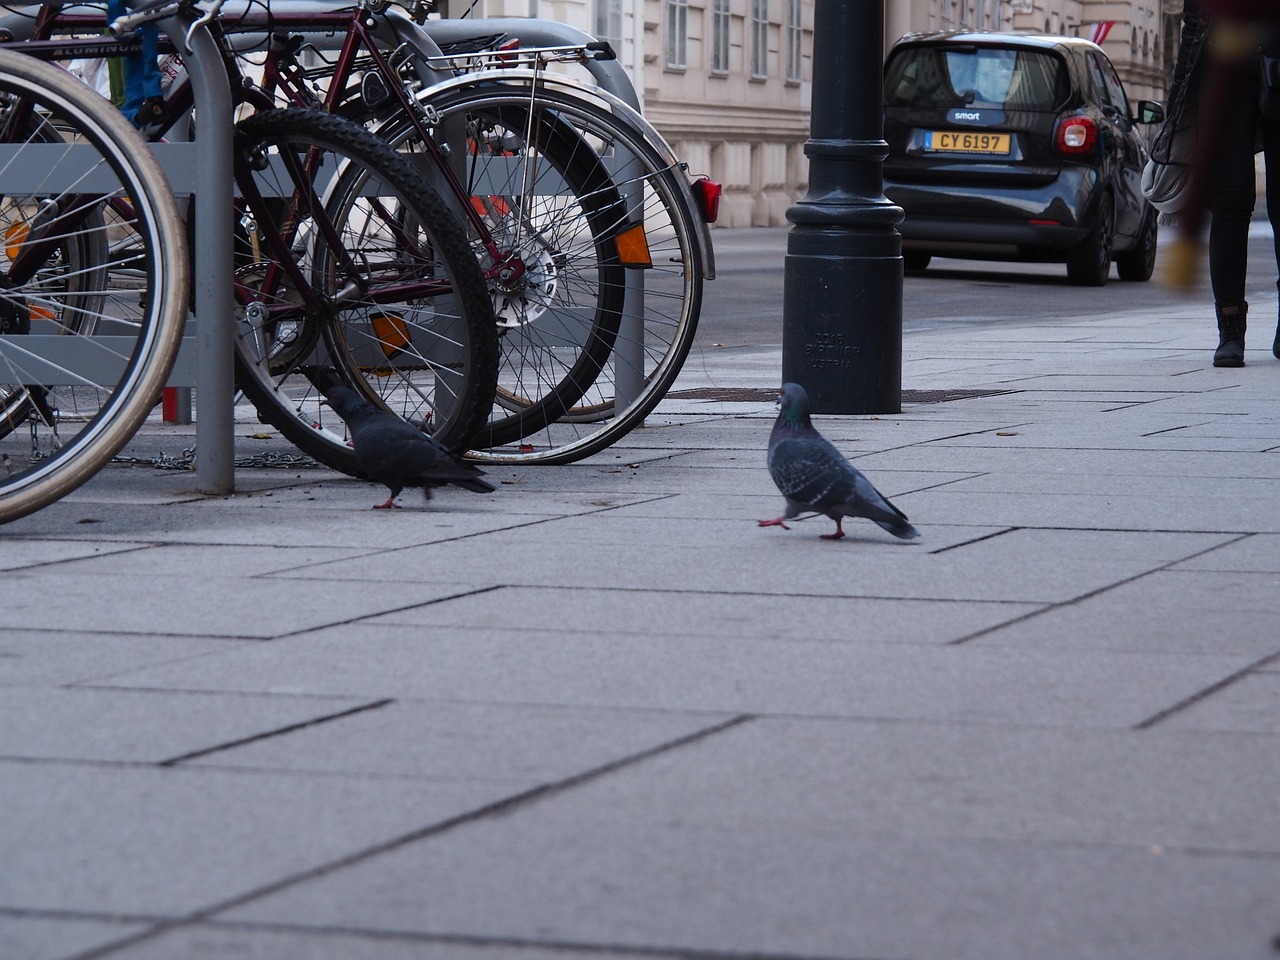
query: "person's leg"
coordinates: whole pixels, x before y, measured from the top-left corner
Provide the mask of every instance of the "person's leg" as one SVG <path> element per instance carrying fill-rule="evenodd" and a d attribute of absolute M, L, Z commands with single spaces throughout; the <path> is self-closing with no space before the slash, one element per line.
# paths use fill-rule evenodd
<path fill-rule="evenodd" d="M 1236 367 L 1244 364 L 1244 340 L 1248 305 L 1244 298 L 1246 278 L 1249 228 L 1256 200 L 1254 154 L 1258 125 L 1257 91 L 1258 75 L 1256 69 L 1237 76 L 1239 80 L 1223 108 L 1228 111 L 1214 173 L 1209 244 L 1209 268 L 1219 332 L 1219 344 L 1214 356 L 1214 366 Z"/>
<path fill-rule="evenodd" d="M 1264 152 L 1265 178 L 1265 192 L 1267 212 L 1272 231 L 1273 246 L 1277 265 L 1278 277 L 1280 277 L 1280 119 L 1269 119 L 1264 117 L 1260 121 Z M 1280 359 L 1280 323 L 1278 323 L 1275 337 L 1273 341 L 1273 355 Z M 1277 288 L 1280 292 L 1280 278 L 1277 278 Z"/>

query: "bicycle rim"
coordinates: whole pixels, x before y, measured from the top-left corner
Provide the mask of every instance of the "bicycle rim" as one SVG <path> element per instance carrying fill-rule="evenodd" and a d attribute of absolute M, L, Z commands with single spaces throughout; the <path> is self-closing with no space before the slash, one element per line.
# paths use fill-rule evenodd
<path fill-rule="evenodd" d="M 498 462 L 569 463 L 604 449 L 643 421 L 673 382 L 693 340 L 701 303 L 702 267 L 694 236 L 694 213 L 683 205 L 676 177 L 685 175 L 662 159 L 635 131 L 597 104 L 556 91 L 540 89 L 531 123 L 528 88 L 520 85 L 493 84 L 456 90 L 426 101 L 439 118 L 436 137 L 450 144 L 449 156 L 473 206 L 483 211 L 496 239 L 517 235 L 525 244 L 521 268 L 540 281 L 520 289 L 497 278 L 491 251 L 476 249 L 486 269 L 499 323 L 498 387 L 485 445 L 468 453 L 473 459 Z M 607 184 L 594 170 L 607 170 Z"/>

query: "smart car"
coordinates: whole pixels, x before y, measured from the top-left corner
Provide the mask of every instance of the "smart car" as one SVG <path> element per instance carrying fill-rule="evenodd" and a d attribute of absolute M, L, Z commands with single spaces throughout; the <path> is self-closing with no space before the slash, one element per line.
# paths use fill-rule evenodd
<path fill-rule="evenodd" d="M 886 57 L 884 87 L 884 134 L 890 150 L 883 165 L 885 195 L 906 214 L 899 228 L 906 270 L 924 270 L 933 256 L 1065 263 L 1068 279 L 1078 285 L 1104 285 L 1114 262 L 1122 280 L 1145 281 L 1152 275 L 1157 247 L 1157 214 L 1140 192 L 1140 178 L 1148 153 L 1139 127 L 1163 120 L 1163 107 L 1152 101 L 1140 101 L 1132 108 L 1112 63 L 1098 45 L 1082 38 L 979 32 L 906 35 Z"/>

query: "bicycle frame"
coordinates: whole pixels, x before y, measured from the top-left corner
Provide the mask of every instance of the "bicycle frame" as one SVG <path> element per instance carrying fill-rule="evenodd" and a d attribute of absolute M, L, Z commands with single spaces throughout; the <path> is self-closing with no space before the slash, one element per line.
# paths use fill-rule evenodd
<path fill-rule="evenodd" d="M 295 315 L 322 300 L 290 251 L 297 235 L 268 228 L 260 237 L 272 255 L 261 285 L 253 287 L 236 280 L 233 287 L 236 300 L 242 307 L 253 304 L 273 321 Z M 19 48 L 25 54 L 48 60 L 87 59 L 117 57 L 138 49 L 133 41 L 99 37 L 46 39 L 55 30 L 101 26 L 102 18 L 61 14 L 54 5 L 41 6 L 33 28 L 34 39 L 22 41 Z M 309 209 L 315 225 L 340 253 L 342 270 L 352 276 L 360 273 L 356 264 L 336 240 L 336 228 L 322 215 L 324 204 L 313 188 L 314 168 L 296 167 L 287 171 L 294 186 L 293 205 Z M 215 20 L 211 26 L 223 52 L 222 59 L 232 90 L 238 98 L 234 105 L 265 106 L 262 94 L 246 83 L 238 64 Z M 406 297 L 428 298 L 448 292 L 448 281 L 436 280 L 381 285 L 373 291 L 362 291 L 376 302 L 393 302 Z M 262 194 L 254 174 L 238 153 L 233 160 L 234 183 L 250 211 L 263 210 L 268 198 Z M 152 139 L 161 139 L 194 104 L 190 78 L 175 84 L 167 101 L 171 105 L 169 122 L 155 132 Z M 263 293 L 275 294 L 288 282 L 301 298 L 302 304 L 289 304 L 271 295 L 264 301 Z M 113 207 L 126 220 L 132 213 L 123 201 L 112 200 Z M 92 197 L 82 197 L 72 210 L 92 207 Z M 28 259 L 35 264 L 43 251 L 34 243 Z M 173 44 L 162 40 L 162 50 L 174 53 Z M 272 218 L 258 217 L 258 225 L 269 224 Z M 298 216 L 285 217 L 285 223 L 298 223 Z M 68 222 L 64 213 L 57 222 L 60 227 Z"/>
<path fill-rule="evenodd" d="M 360 0 L 355 6 L 345 0 L 274 0 L 266 13 L 251 4 L 242 7 L 224 6 L 222 23 L 229 37 L 282 30 L 304 35 L 309 46 L 338 52 L 332 73 L 344 83 L 332 82 L 321 108 L 333 109 L 345 83 L 353 74 L 362 50 L 372 57 L 387 90 L 407 116 L 414 117 L 420 139 L 429 141 L 419 119 L 434 93 L 464 85 L 519 80 L 530 83 L 533 90 L 545 83 L 603 103 L 673 167 L 683 167 L 665 140 L 641 114 L 630 81 L 607 46 L 575 28 L 555 21 L 514 18 L 421 22 L 390 5 Z M 56 29 L 88 29 L 102 25 L 101 13 L 76 13 L 77 5 L 46 4 L 0 20 L 9 31 L 19 37 L 46 38 Z M 445 190 L 456 198 L 455 209 L 484 240 L 493 263 L 486 272 L 492 277 L 499 273 L 501 255 L 449 166 L 436 151 L 431 163 L 441 174 Z M 518 50 L 446 56 L 441 46 L 472 40 L 479 34 L 516 38 L 522 44 Z M 693 218 L 703 277 L 712 280 L 717 273 L 708 223 L 702 215 Z M 424 85 L 410 97 L 384 49 L 404 51 Z M 538 59 L 576 62 L 587 68 L 594 83 L 542 71 Z M 295 84 L 306 85 L 301 73 L 276 76 L 264 81 L 264 88 L 277 86 L 300 98 L 292 101 L 315 106 Z M 683 177 L 680 181 L 681 202 L 691 211 L 703 209 Z M 501 61 L 501 69 L 488 69 Z"/>

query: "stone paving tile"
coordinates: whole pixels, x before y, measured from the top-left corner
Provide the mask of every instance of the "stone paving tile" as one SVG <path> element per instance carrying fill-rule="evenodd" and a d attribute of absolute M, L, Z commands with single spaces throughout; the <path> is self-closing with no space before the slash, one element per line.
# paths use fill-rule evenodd
<path fill-rule="evenodd" d="M 126 920 L 96 919 L 69 916 L 63 911 L 56 916 L 5 915 L 0 912 L 0 941 L 6 956 L 18 960 L 60 960 L 140 932 L 150 928 L 147 923 Z"/>
<path fill-rule="evenodd" d="M 457 592 L 457 584 L 392 581 L 350 582 L 253 577 L 187 575 L 179 573 L 148 579 L 128 574 L 70 574 L 56 577 L 60 601 L 52 605 L 42 589 L 23 589 L 34 575 L 25 572 L 12 575 L 4 612 L 7 628 L 68 632 L 99 632 L 216 637 L 266 638 L 350 620 L 411 605 L 429 602 Z"/>
<path fill-rule="evenodd" d="M 606 943 L 634 953 L 866 958 L 909 957 L 915 960 L 1151 960 L 1203 960 L 1207 957 L 1266 960 L 1275 928 L 1273 905 L 1257 893 L 1280 885 L 1280 861 L 1264 858 L 1165 853 L 1152 849 L 956 840 L 780 828 L 766 815 L 747 829 L 686 823 L 678 815 L 660 823 L 567 821 L 545 806 L 535 813 L 442 836 L 230 911 L 229 918 L 304 926 L 422 933 L 487 941 L 565 944 L 570 949 Z"/>
<path fill-rule="evenodd" d="M 1008 726 L 797 719 L 782 717 L 754 719 L 583 786 L 563 802 L 537 812 L 547 822 L 679 824 L 702 829 L 748 828 L 833 836 L 856 834 L 947 840 L 984 840 L 1211 853 L 1280 858 L 1280 834 L 1273 828 L 1280 814 L 1280 768 L 1269 760 L 1278 745 L 1275 736 L 1226 736 L 1162 727 L 1158 730 L 1044 729 L 1031 724 Z"/>
<path fill-rule="evenodd" d="M 425 956 L 433 960 L 564 960 L 567 949 L 575 960 L 631 960 L 633 951 L 584 948 L 562 944 L 524 945 L 496 942 L 483 938 L 416 937 L 397 931 L 375 931 L 365 934 L 344 931 L 276 930 L 251 925 L 208 923 L 179 928 L 129 948 L 128 960 L 171 960 L 176 957 L 198 960 L 208 957 L 234 957 L 240 960 L 422 960 Z M 652 953 L 653 960 L 668 960 L 662 953 Z M 680 959 L 671 954 L 669 960 Z"/>
<path fill-rule="evenodd" d="M 506 781 L 514 792 L 528 784 L 555 782 L 692 734 L 726 718 L 703 712 L 653 711 L 482 704 L 441 701 L 402 700 L 385 706 L 236 747 L 193 760 L 192 765 L 409 779 Z"/>
<path fill-rule="evenodd" d="M 1180 562 L 1172 569 L 1179 570 L 1197 570 L 1227 572 L 1262 573 L 1280 573 L 1280 535 L 1256 534 L 1238 540 L 1207 553 Z"/>
<path fill-rule="evenodd" d="M 121 672 L 155 664 L 179 660 L 217 650 L 223 650 L 238 642 L 221 639 L 155 635 L 143 636 L 10 628 L 0 632 L 0 686 L 68 684 L 93 680 L 101 681 Z"/>
<path fill-rule="evenodd" d="M 1192 547 L 1157 558 L 1126 554 L 1123 547 L 1108 555 L 1105 535 L 1097 535 L 1098 553 L 1087 564 L 1052 554 L 990 550 L 982 564 L 968 562 L 963 549 L 931 553 L 929 524 L 921 523 L 922 539 L 900 542 L 867 521 L 849 521 L 843 542 L 823 541 L 819 537 L 835 528 L 825 517 L 796 523 L 789 530 L 760 528 L 749 519 L 693 522 L 676 518 L 628 517 L 622 510 L 581 519 L 569 518 L 534 528 L 399 550 L 393 554 L 368 556 L 314 567 L 317 574 L 336 567 L 349 577 L 373 581 L 384 566 L 418 571 L 426 578 L 466 575 L 478 583 L 486 571 L 506 585 L 555 586 L 742 593 L 1044 603 L 1063 602 L 1134 577 L 1196 552 Z M 944 494 L 934 490 L 901 498 L 901 506 L 913 519 L 929 517 L 928 505 Z M 547 550 L 548 537 L 574 543 L 572 553 Z M 776 515 L 781 503 L 761 503 L 759 517 Z M 949 529 L 944 544 L 965 538 Z M 975 501 L 991 501 L 993 495 L 975 494 Z M 1119 532 L 1111 534 L 1117 543 L 1129 537 Z M 1016 525 L 1016 511 L 1009 511 L 1010 525 Z"/>
<path fill-rule="evenodd" d="M 1269 668 L 1241 678 L 1234 683 L 1196 701 L 1161 722 L 1161 728 L 1180 731 L 1187 730 L 1262 734 L 1272 737 L 1280 736 L 1280 670 L 1273 659 Z"/>
<path fill-rule="evenodd" d="M 36 538 L 5 537 L 3 541 L 4 551 L 0 558 L 0 570 L 7 572 L 52 563 L 61 563 L 70 560 L 115 554 L 136 549 L 144 544 L 133 542 L 108 543 L 88 541 L 53 541 Z"/>
<path fill-rule="evenodd" d="M 455 626 L 479 631 L 507 628 L 523 632 L 578 633 L 604 637 L 628 634 L 667 637 L 710 637 L 788 640 L 874 640 L 878 642 L 940 644 L 1014 619 L 1043 607 L 1037 604 L 928 601 L 893 601 L 858 598 L 812 597 L 806 603 L 808 616 L 798 621 L 794 606 L 775 595 L 658 592 L 638 589 L 506 588 L 444 601 L 418 613 L 389 614 L 366 621 L 369 625 L 392 624 L 441 627 Z"/>
<path fill-rule="evenodd" d="M 1169 570 L 1144 576 L 1092 597 L 1042 612 L 1024 621 L 993 630 L 970 642 L 976 644 L 1086 651 L 1214 652 L 1246 654 L 1258 658 L 1280 650 L 1280 640 L 1274 627 L 1280 612 L 1280 574 Z"/>
<path fill-rule="evenodd" d="M 0 761 L 0 808 L 5 811 L 5 829 L 0 831 L 0 903 L 10 912 L 53 910 L 81 913 L 163 916 L 182 915 L 243 893 L 504 798 L 511 783 L 398 781 L 384 778 L 284 775 L 268 772 Z"/>
<path fill-rule="evenodd" d="M 336 696 L 453 699 L 471 702 L 873 718 L 918 719 L 1079 727 L 1131 727 L 1238 673 L 1257 659 L 1250 653 L 1127 653 L 1022 644 L 941 646 L 873 640 L 778 640 L 680 635 L 646 635 L 387 625 L 351 625 L 134 672 L 116 680 L 138 688 L 324 694 Z"/>
<path fill-rule="evenodd" d="M 155 763 L 302 724 L 312 723 L 368 705 L 368 700 L 350 698 L 172 693 L 166 691 L 65 688 L 8 688 L 0 700 L 0 757 L 15 758 Z"/>
<path fill-rule="evenodd" d="M 233 570 L 237 576 L 254 577 L 307 567 L 319 563 L 332 562 L 367 553 L 365 548 L 326 547 L 313 545 L 294 547 L 267 545 L 254 546 L 215 544 L 151 544 L 127 551 L 63 561 L 59 566 L 59 574 L 96 574 L 127 575 L 150 578 L 161 583 L 170 576 L 219 578 Z"/>

